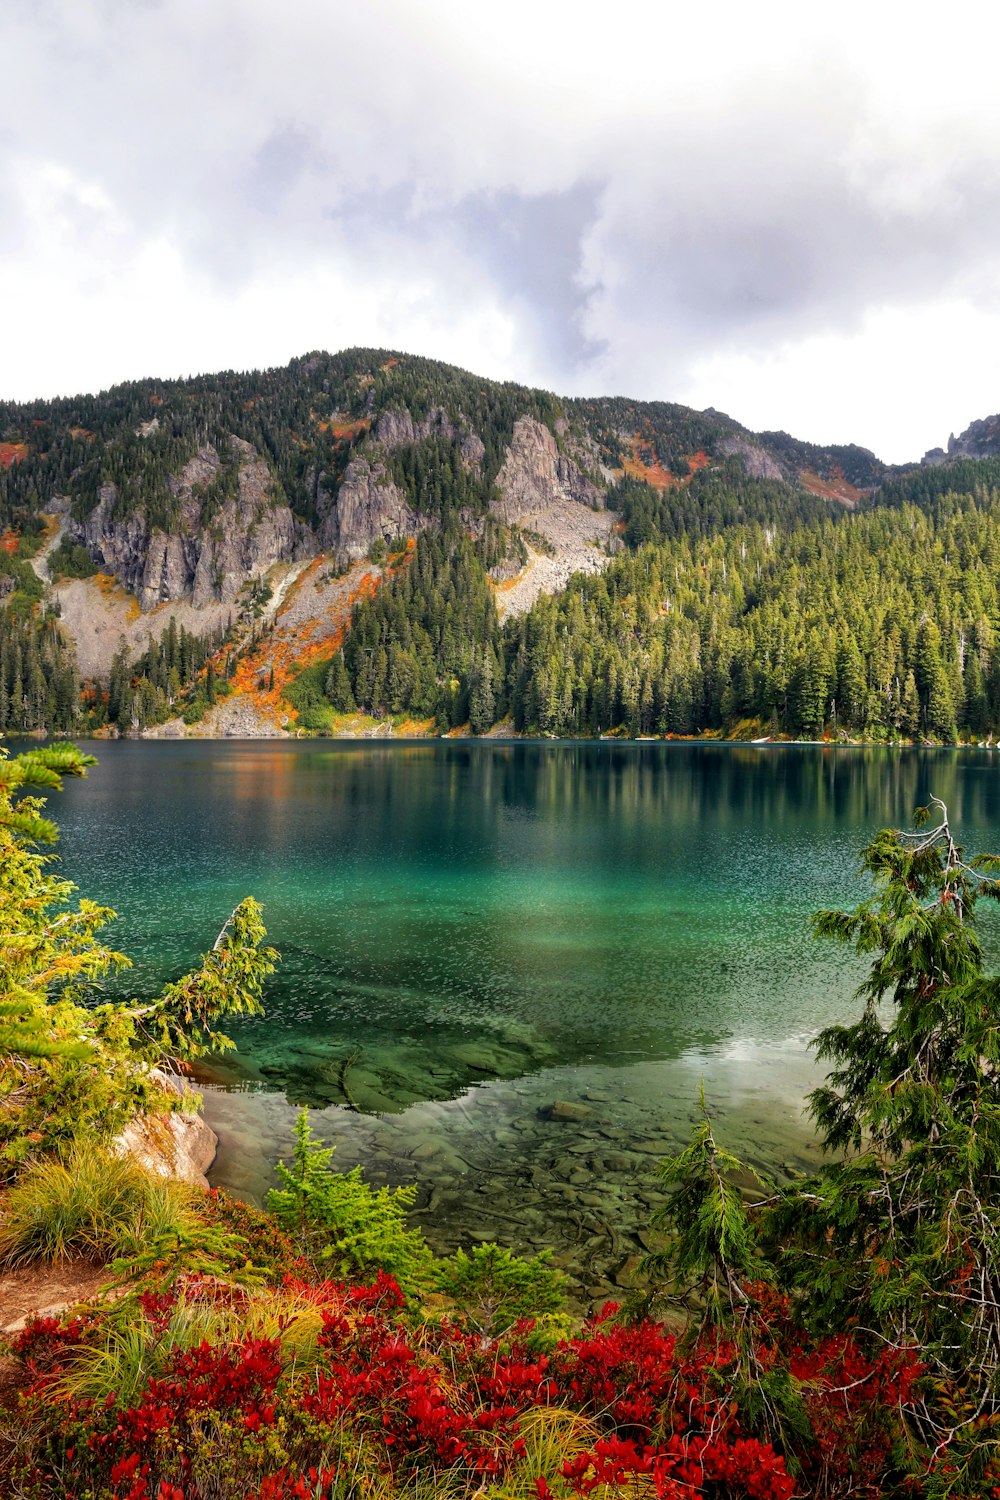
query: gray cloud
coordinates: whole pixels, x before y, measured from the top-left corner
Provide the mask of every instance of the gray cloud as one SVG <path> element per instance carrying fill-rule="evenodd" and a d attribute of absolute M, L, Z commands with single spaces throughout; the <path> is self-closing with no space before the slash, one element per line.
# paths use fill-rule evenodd
<path fill-rule="evenodd" d="M 1000 196 L 997 112 L 952 88 L 943 125 L 926 113 L 923 74 L 885 98 L 897 43 L 891 32 L 869 66 L 824 36 L 800 47 L 762 15 L 751 28 L 737 7 L 688 26 L 627 0 L 611 20 L 600 10 L 515 6 L 483 42 L 460 3 L 377 0 L 363 8 L 301 0 L 280 15 L 269 1 L 125 0 L 20 0 L 0 15 L 0 46 L 16 60 L 0 103 L 0 272 L 11 283 L 44 258 L 55 278 L 107 299 L 108 339 L 116 328 L 115 287 L 153 246 L 169 253 L 178 277 L 216 297 L 220 320 L 234 300 L 255 290 L 262 363 L 276 357 L 294 295 L 301 315 L 311 283 L 355 290 L 357 307 L 376 320 L 365 342 L 418 329 L 443 355 L 481 363 L 484 370 L 579 391 L 604 385 L 646 396 L 678 397 L 706 357 L 755 358 L 800 339 L 859 334 L 874 314 L 956 296 L 997 311 Z M 354 303 L 342 293 L 334 311 L 317 297 L 314 344 L 336 344 Z M 16 392 L 19 352 L 0 358 L 4 394 Z M 217 339 L 192 346 L 190 368 L 216 357 Z M 756 55 L 743 55 L 730 33 L 741 24 Z"/>
<path fill-rule="evenodd" d="M 367 260 L 374 255 L 392 264 L 402 243 L 425 260 L 432 259 L 442 247 L 469 266 L 477 280 L 486 281 L 505 307 L 516 309 L 525 351 L 564 374 L 604 352 L 605 344 L 586 335 L 581 323 L 594 286 L 584 283 L 581 271 L 582 246 L 587 232 L 599 219 L 602 188 L 597 183 L 581 182 L 564 189 L 529 196 L 511 189 L 471 193 L 446 206 L 420 208 L 412 184 L 400 183 L 383 193 L 355 193 L 329 213 L 340 234 Z"/>

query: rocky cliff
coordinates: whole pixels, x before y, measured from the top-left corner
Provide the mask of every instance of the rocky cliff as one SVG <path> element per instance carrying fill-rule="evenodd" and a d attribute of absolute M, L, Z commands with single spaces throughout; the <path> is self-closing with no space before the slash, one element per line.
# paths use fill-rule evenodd
<path fill-rule="evenodd" d="M 52 558 L 54 574 L 38 574 L 53 589 L 65 624 L 90 649 L 80 666 L 88 675 L 107 675 L 104 662 L 124 633 L 129 651 L 155 631 L 149 613 L 167 605 L 195 632 L 223 627 L 249 579 L 280 589 L 283 576 L 319 552 L 329 554 L 338 569 L 366 558 L 374 545 L 457 520 L 467 530 L 489 533 L 491 577 L 504 585 L 504 610 L 519 608 L 539 588 L 562 588 L 571 571 L 600 567 L 617 544 L 607 493 L 619 481 L 646 483 L 657 498 L 649 504 L 679 512 L 697 507 L 699 495 L 740 475 L 754 485 L 785 487 L 790 515 L 806 491 L 831 502 L 855 504 L 883 481 L 885 466 L 873 454 L 854 446 L 812 446 L 781 432 L 752 433 L 723 412 L 627 398 L 568 399 L 513 384 L 494 382 L 438 362 L 383 350 L 313 353 L 280 369 L 205 376 L 185 381 L 135 381 L 96 396 L 20 405 L 0 402 L 0 532 L 35 542 L 37 558 Z M 1000 416 L 975 423 L 926 462 L 1000 452 Z M 86 579 L 80 544 L 103 574 L 112 574 L 123 587 Z M 43 550 L 38 550 L 39 515 L 58 516 L 64 535 L 49 521 Z"/>
<path fill-rule="evenodd" d="M 215 602 L 232 603 L 248 578 L 261 577 L 276 563 L 311 555 L 316 539 L 286 504 L 276 504 L 272 498 L 273 476 L 266 464 L 247 441 L 232 437 L 228 462 L 236 468 L 234 492 L 209 512 L 205 497 L 223 466 L 217 449 L 208 445 L 166 481 L 176 503 L 177 525 L 169 531 L 151 526 L 143 510 L 130 510 L 113 482 L 99 487 L 97 506 L 81 521 L 68 520 L 67 533 L 80 541 L 103 570 L 117 577 L 135 596 L 144 613 L 164 603 L 188 598 L 197 609 Z"/>
<path fill-rule="evenodd" d="M 449 441 L 458 439 L 462 458 L 468 468 L 479 471 L 485 454 L 485 448 L 482 440 L 465 419 L 460 417 L 453 423 L 442 406 L 435 406 L 424 420 L 415 421 L 407 409 L 392 408 L 383 412 L 379 418 L 375 433 L 378 442 L 388 453 L 404 445 L 423 441 L 429 437 L 439 437 Z"/>
<path fill-rule="evenodd" d="M 321 549 L 333 551 L 340 562 L 356 561 L 365 556 L 377 539 L 386 541 L 415 534 L 425 523 L 409 503 L 405 494 L 389 477 L 384 463 L 375 458 L 358 458 L 350 461 L 334 497 L 321 500 L 318 540 Z"/>
<path fill-rule="evenodd" d="M 497 497 L 492 504 L 493 513 L 506 522 L 513 523 L 526 514 L 538 512 L 557 500 L 568 500 L 594 508 L 604 507 L 604 494 L 596 483 L 584 473 L 573 459 L 559 451 L 554 435 L 547 426 L 525 415 L 516 421 L 511 442 L 496 480 Z"/>
<path fill-rule="evenodd" d="M 987 458 L 1000 454 L 1000 414 L 972 422 L 958 437 L 950 435 L 946 449 L 936 448 L 929 450 L 921 460 L 924 465 L 934 466 L 959 458 Z"/>

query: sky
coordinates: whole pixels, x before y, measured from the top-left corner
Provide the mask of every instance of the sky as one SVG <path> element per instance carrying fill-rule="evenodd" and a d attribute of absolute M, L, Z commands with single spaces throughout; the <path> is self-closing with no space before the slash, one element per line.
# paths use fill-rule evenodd
<path fill-rule="evenodd" d="M 756 430 L 780 428 L 815 442 L 860 442 L 891 462 L 906 462 L 1000 407 L 1000 9 L 977 1 L 921 11 L 881 0 L 821 7 L 774 0 L 717 4 L 512 0 L 489 6 L 454 0 L 3 0 L 0 4 L 0 400 L 94 391 L 126 379 L 278 365 L 310 350 L 366 346 L 404 350 L 571 395 L 620 394 L 716 407 Z"/>

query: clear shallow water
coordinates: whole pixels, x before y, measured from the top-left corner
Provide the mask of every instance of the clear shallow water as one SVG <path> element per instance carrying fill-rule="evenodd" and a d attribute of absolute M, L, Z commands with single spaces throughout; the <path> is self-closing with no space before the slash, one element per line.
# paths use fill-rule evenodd
<path fill-rule="evenodd" d="M 852 994 L 861 972 L 849 953 L 809 937 L 811 911 L 858 900 L 857 851 L 878 826 L 908 823 L 914 805 L 941 795 L 969 849 L 1000 847 L 1000 761 L 990 752 L 657 744 L 120 742 L 99 745 L 100 765 L 54 800 L 64 872 L 88 895 L 120 911 L 110 939 L 135 959 L 128 991 L 141 996 L 195 963 L 241 896 L 256 895 L 283 962 L 268 991 L 266 1020 L 231 1026 L 240 1051 L 212 1072 L 205 1110 L 222 1137 L 215 1180 L 259 1197 L 302 1102 L 345 1167 L 361 1160 L 378 1180 L 421 1182 L 422 1227 L 441 1248 L 478 1235 L 521 1246 L 552 1244 L 586 1295 L 603 1295 L 657 1200 L 651 1166 L 686 1138 L 701 1078 L 723 1138 L 772 1171 L 807 1165 L 813 1152 L 800 1104 L 816 1080 L 805 1042 L 824 1024 L 853 1014 Z M 557 1099 L 589 1111 L 575 1122 L 546 1118 Z"/>

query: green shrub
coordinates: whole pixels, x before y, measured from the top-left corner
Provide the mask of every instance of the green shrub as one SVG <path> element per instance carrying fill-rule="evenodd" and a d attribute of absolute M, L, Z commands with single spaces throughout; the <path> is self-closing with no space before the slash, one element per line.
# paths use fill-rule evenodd
<path fill-rule="evenodd" d="M 210 707 L 208 699 L 198 694 L 185 708 L 182 715 L 183 722 L 189 726 L 201 721 Z"/>
<path fill-rule="evenodd" d="M 283 1275 L 295 1267 L 297 1252 L 290 1238 L 278 1224 L 273 1215 L 262 1209 L 234 1198 L 223 1189 L 212 1189 L 198 1202 L 198 1212 L 206 1224 L 224 1236 L 230 1248 L 233 1264 L 239 1263 L 243 1268 L 251 1267 L 267 1279 L 280 1282 Z"/>
<path fill-rule="evenodd" d="M 64 537 L 48 556 L 48 564 L 52 578 L 82 579 L 91 577 L 98 572 L 98 567 L 91 559 L 85 547 Z"/>

